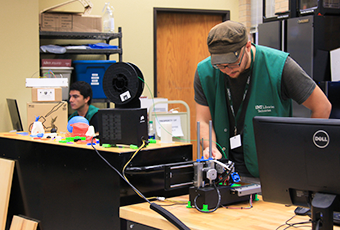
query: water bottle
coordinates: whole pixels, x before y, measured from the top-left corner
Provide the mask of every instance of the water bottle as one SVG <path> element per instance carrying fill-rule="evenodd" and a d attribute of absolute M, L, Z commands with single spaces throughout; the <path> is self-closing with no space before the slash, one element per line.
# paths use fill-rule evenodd
<path fill-rule="evenodd" d="M 155 130 L 153 125 L 153 121 L 149 121 L 149 125 L 148 136 L 149 139 L 155 139 Z"/>

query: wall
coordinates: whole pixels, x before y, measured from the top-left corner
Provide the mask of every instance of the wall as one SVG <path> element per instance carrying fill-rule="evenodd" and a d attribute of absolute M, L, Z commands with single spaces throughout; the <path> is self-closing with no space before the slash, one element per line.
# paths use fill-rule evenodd
<path fill-rule="evenodd" d="M 8 1 L 0 7 L 0 27 L 1 31 L 0 42 L 1 46 L 0 61 L 0 65 L 1 73 L 0 77 L 1 81 L 0 88 L 0 132 L 8 131 L 12 129 L 11 121 L 7 107 L 6 98 L 15 98 L 18 100 L 22 117 L 26 118 L 26 102 L 31 100 L 30 90 L 25 88 L 25 79 L 34 76 L 38 76 L 39 61 L 38 38 L 38 0 L 32 0 L 28 1 L 20 0 Z M 24 120 L 24 124 L 26 124 L 25 119 Z"/>
<path fill-rule="evenodd" d="M 24 1 L 8 1 L 0 8 L 0 22 L 2 35 L 0 39 L 2 46 L 0 65 L 2 72 L 2 78 L 0 101 L 1 120 L 0 121 L 0 132 L 8 131 L 12 128 L 6 102 L 7 97 L 18 99 L 20 113 L 23 119 L 23 124 L 26 128 L 26 102 L 31 101 L 30 89 L 25 88 L 25 79 L 29 77 L 38 77 L 39 73 L 39 44 L 38 13 L 45 8 L 67 1 L 65 0 L 36 0 Z M 250 0 L 215 0 L 211 1 L 199 0 L 164 0 L 160 1 L 152 0 L 145 0 L 141 1 L 133 0 L 118 0 L 110 2 L 114 6 L 115 28 L 122 27 L 123 33 L 123 61 L 134 63 L 140 68 L 149 87 L 153 89 L 153 7 L 220 10 L 230 10 L 231 14 L 231 20 L 240 21 L 244 23 L 249 23 L 250 17 L 241 20 L 239 10 L 244 2 L 249 5 Z M 92 0 L 93 6 L 92 15 L 101 15 L 103 6 L 107 0 Z M 80 3 L 76 2 L 69 6 L 63 8 L 69 8 L 78 10 L 82 8 Z M 143 95 L 151 96 L 146 86 Z M 249 6 L 245 7 L 245 14 L 250 12 Z M 116 59 L 115 55 L 111 55 L 112 59 Z"/>
<path fill-rule="evenodd" d="M 2 84 L 0 84 L 0 115 L 2 119 L 0 121 L 0 132 L 6 132 L 12 129 L 11 121 L 7 107 L 6 98 L 17 98 L 19 105 L 19 109 L 23 122 L 24 127 L 27 127 L 26 115 L 26 102 L 31 101 L 31 90 L 25 87 L 25 78 L 39 77 L 39 33 L 38 24 L 39 20 L 38 15 L 40 11 L 48 7 L 68 1 L 66 0 L 36 0 L 24 1 L 20 0 L 18 1 L 7 1 L 0 9 L 0 26 L 2 34 L 0 41 L 2 45 L 0 60 L 0 64 Z M 234 0 L 214 0 L 213 2 L 202 0 L 188 0 L 184 1 L 178 0 L 164 0 L 160 1 L 152 0 L 145 0 L 141 1 L 133 0 L 118 0 L 110 2 L 116 10 L 114 12 L 116 29 L 120 26 L 123 30 L 123 61 L 136 64 L 141 70 L 147 83 L 152 90 L 153 86 L 153 7 L 176 8 L 205 9 L 216 10 L 231 10 L 231 19 L 238 20 L 238 1 Z M 103 6 L 107 0 L 91 0 L 94 6 L 91 14 L 96 15 L 101 15 Z M 77 10 L 82 8 L 80 2 L 76 2 L 65 8 Z M 150 96 L 146 86 L 145 95 Z M 112 59 L 116 59 L 116 55 L 112 55 Z"/>
<path fill-rule="evenodd" d="M 123 61 L 134 63 L 141 70 L 146 81 L 150 88 L 153 89 L 153 28 L 153 8 L 181 8 L 198 9 L 221 10 L 231 10 L 231 18 L 234 20 L 238 20 L 238 1 L 234 0 L 215 0 L 211 2 L 203 0 L 188 0 L 184 1 L 180 0 L 161 0 L 163 1 L 147 0 L 140 1 L 132 0 L 118 0 L 110 2 L 114 9 L 115 28 L 122 27 L 123 37 Z M 101 15 L 104 4 L 108 0 L 92 0 L 93 6 L 91 14 L 96 15 Z M 50 6 L 63 2 L 65 0 L 39 0 L 39 9 L 41 10 Z M 73 7 L 76 10 L 77 6 L 82 6 L 78 3 L 72 3 L 72 6 L 64 7 L 62 9 Z M 150 96 L 149 90 L 145 86 L 144 95 Z M 116 55 L 112 55 L 110 59 L 117 60 Z M 113 40 L 112 44 L 115 44 Z"/>

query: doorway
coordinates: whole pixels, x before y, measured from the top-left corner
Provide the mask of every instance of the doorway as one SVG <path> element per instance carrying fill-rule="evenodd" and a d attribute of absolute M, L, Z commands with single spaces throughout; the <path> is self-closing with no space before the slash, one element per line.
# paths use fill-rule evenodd
<path fill-rule="evenodd" d="M 210 55 L 208 50 L 206 41 L 210 29 L 217 24 L 230 19 L 230 11 L 204 10 L 174 9 L 156 8 L 154 10 L 154 97 L 168 98 L 168 100 L 181 100 L 186 102 L 190 109 L 190 140 L 186 141 L 193 143 L 193 159 L 195 160 L 197 155 L 196 126 L 196 110 L 194 98 L 194 91 L 193 84 L 196 67 L 199 62 Z M 173 105 L 169 104 L 169 109 L 175 109 L 181 112 L 187 111 L 183 105 Z"/>

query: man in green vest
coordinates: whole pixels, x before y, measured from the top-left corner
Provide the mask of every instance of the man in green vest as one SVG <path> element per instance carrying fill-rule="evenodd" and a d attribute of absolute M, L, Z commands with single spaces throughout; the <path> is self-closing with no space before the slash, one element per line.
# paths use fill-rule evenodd
<path fill-rule="evenodd" d="M 218 159 L 223 157 L 227 158 L 235 163 L 236 170 L 242 178 L 248 178 L 250 183 L 255 178 L 259 178 L 255 143 L 252 120 L 254 116 L 292 116 L 292 99 L 308 108 L 311 112 L 311 118 L 328 118 L 331 111 L 331 105 L 324 93 L 297 63 L 287 53 L 274 49 L 254 44 L 249 41 L 245 26 L 239 22 L 227 21 L 217 25 L 210 30 L 207 40 L 208 48 L 211 56 L 200 62 L 196 70 L 194 83 L 196 107 L 196 120 L 200 122 L 201 136 L 203 140 L 204 157 L 209 158 L 209 121 L 211 120 L 213 125 L 212 136 L 212 157 Z"/>
<path fill-rule="evenodd" d="M 97 114 L 98 110 L 95 106 L 91 105 L 92 97 L 93 95 L 91 86 L 86 82 L 82 81 L 77 81 L 70 85 L 69 101 L 70 105 L 73 110 L 77 110 L 75 112 L 71 114 L 68 120 L 75 116 L 80 116 L 84 117 L 89 121 L 89 125 L 94 127 L 94 128 L 97 133 L 98 129 L 98 121 Z"/>

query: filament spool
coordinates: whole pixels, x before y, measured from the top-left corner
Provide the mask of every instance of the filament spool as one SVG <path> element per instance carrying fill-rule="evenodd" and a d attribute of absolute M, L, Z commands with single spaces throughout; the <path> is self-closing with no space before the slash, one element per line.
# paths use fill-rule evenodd
<path fill-rule="evenodd" d="M 135 65 L 131 63 L 117 62 L 108 67 L 104 74 L 103 79 L 103 90 L 108 99 L 112 102 L 115 103 L 116 107 L 124 108 L 131 108 L 140 107 L 140 102 L 139 98 L 143 92 L 144 86 L 144 79 L 142 73 L 139 68 Z"/>

